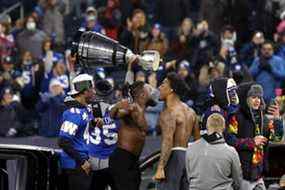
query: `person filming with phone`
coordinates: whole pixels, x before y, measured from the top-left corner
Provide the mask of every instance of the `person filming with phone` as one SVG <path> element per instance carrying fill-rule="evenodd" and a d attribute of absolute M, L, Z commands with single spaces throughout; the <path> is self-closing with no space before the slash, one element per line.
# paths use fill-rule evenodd
<path fill-rule="evenodd" d="M 283 133 L 282 121 L 280 117 L 279 108 L 276 101 L 271 103 L 265 111 L 264 95 L 262 86 L 253 82 L 249 82 L 247 83 L 243 83 L 239 86 L 237 91 L 240 101 L 240 106 L 238 110 L 229 120 L 229 124 L 226 133 L 228 134 L 226 139 L 227 143 L 235 147 L 239 155 L 241 163 L 243 175 L 243 180 L 241 185 L 241 189 L 252 190 L 266 190 L 263 179 L 263 172 L 265 164 L 265 151 L 269 141 L 281 140 Z"/>

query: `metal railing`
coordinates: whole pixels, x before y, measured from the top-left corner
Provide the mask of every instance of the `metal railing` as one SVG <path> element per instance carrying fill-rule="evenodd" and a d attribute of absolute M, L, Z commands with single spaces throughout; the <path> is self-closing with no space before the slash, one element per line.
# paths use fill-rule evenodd
<path fill-rule="evenodd" d="M 20 10 L 20 19 L 23 19 L 24 17 L 24 8 L 22 2 L 17 2 L 19 3 L 16 3 L 5 10 L 1 13 L 0 14 L 0 18 L 4 16 L 9 14 L 11 12 L 19 8 Z"/>

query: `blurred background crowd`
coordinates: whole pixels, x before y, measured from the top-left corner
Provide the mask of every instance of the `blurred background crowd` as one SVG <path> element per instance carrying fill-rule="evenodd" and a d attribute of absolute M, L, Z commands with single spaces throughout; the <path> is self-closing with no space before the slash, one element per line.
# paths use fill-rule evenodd
<path fill-rule="evenodd" d="M 39 135 L 49 137 L 56 137 L 59 131 L 61 115 L 65 108 L 63 102 L 66 94 L 69 90 L 70 79 L 76 74 L 76 68 L 70 57 L 70 45 L 77 30 L 92 31 L 101 33 L 119 42 L 138 54 L 145 50 L 158 50 L 163 60 L 157 72 L 148 72 L 136 67 L 128 67 L 135 74 L 135 79 L 147 82 L 154 87 L 158 87 L 168 72 L 174 71 L 184 78 L 191 90 L 182 100 L 192 107 L 200 116 L 205 110 L 205 100 L 208 95 L 208 85 L 214 79 L 222 76 L 233 77 L 237 83 L 254 80 L 263 86 L 265 102 L 269 104 L 275 98 L 280 104 L 282 113 L 284 113 L 285 63 L 285 2 L 281 0 L 170 0 L 22 0 L 21 4 L 24 15 L 17 9 L 7 13 L 7 9 L 19 0 L 0 0 L 0 31 L 0 136 L 12 137 L 19 136 Z M 127 69 L 127 65 L 125 68 L 116 67 L 112 68 L 97 68 L 93 73 L 96 77 L 107 79 L 114 88 L 110 101 L 115 102 L 122 98 L 122 86 Z M 147 117 L 150 127 L 149 134 L 156 135 L 155 125 L 162 105 L 147 110 Z"/>

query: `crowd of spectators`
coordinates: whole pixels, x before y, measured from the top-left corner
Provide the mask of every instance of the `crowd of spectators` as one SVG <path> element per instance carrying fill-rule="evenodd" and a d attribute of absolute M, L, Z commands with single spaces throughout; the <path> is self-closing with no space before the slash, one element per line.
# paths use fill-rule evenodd
<path fill-rule="evenodd" d="M 163 60 L 157 72 L 146 72 L 139 68 L 128 67 L 134 74 L 134 80 L 146 81 L 154 87 L 158 87 L 168 72 L 174 71 L 184 78 L 190 88 L 190 92 L 182 99 L 200 115 L 205 111 L 205 99 L 208 94 L 208 88 L 211 81 L 222 76 L 233 77 L 238 84 L 253 80 L 263 86 L 265 103 L 270 103 L 275 96 L 282 104 L 285 84 L 285 16 L 284 12 L 285 8 L 281 1 L 259 1 L 255 4 L 250 1 L 242 1 L 204 0 L 200 1 L 190 0 L 105 0 L 101 1 L 83 0 L 39 0 L 37 1 L 23 1 L 27 15 L 24 20 L 12 18 L 6 15 L 0 18 L 0 96 L 1 100 L 0 113 L 0 136 L 24 136 L 37 134 L 50 137 L 57 136 L 60 125 L 60 116 L 64 109 L 63 99 L 68 91 L 70 80 L 75 75 L 75 67 L 70 59 L 70 43 L 76 31 L 81 30 L 98 32 L 118 41 L 122 44 L 138 54 L 145 50 L 158 50 Z M 127 70 L 123 71 L 123 76 L 119 76 L 103 68 L 98 68 L 95 73 L 103 78 L 107 78 L 115 88 L 112 98 L 114 102 L 122 97 L 122 88 L 118 78 L 123 77 Z M 155 133 L 156 120 L 162 107 L 160 105 L 147 111 L 151 127 L 150 133 Z M 237 11 L 244 11 L 244 15 Z M 122 68 L 114 68 L 115 71 Z"/>

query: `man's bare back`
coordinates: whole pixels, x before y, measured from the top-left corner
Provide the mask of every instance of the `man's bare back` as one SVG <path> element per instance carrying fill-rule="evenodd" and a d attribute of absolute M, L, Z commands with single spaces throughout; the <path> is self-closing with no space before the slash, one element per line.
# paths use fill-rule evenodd
<path fill-rule="evenodd" d="M 181 102 L 170 108 L 166 108 L 160 115 L 160 119 L 159 122 L 162 132 L 163 138 L 169 134 L 165 133 L 169 130 L 164 128 L 172 127 L 170 126 L 174 121 L 175 123 L 175 127 L 173 140 L 172 145 L 172 147 L 187 147 L 188 141 L 192 134 L 193 131 L 195 133 L 193 134 L 195 138 L 199 138 L 199 130 L 195 130 L 195 125 L 199 124 L 198 123 L 196 114 L 193 109 L 190 108 L 185 104 Z"/>
<path fill-rule="evenodd" d="M 198 123 L 196 113 L 190 108 L 185 104 L 183 102 L 179 102 L 177 103 L 171 107 L 167 107 L 161 112 L 159 120 L 159 124 L 161 128 L 162 134 L 162 145 L 166 143 L 169 143 L 168 147 L 171 146 L 171 148 L 174 147 L 187 147 L 188 142 L 190 137 L 193 131 L 195 139 L 198 139 L 200 136 L 198 128 Z"/>

